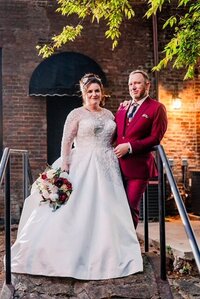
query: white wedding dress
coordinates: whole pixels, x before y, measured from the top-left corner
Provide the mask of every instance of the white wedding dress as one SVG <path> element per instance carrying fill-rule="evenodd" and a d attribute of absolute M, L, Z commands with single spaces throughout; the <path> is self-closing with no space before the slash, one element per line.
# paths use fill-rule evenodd
<path fill-rule="evenodd" d="M 112 113 L 105 108 L 100 112 L 91 112 L 82 107 L 73 110 L 68 116 L 65 124 L 61 152 L 61 157 L 68 157 L 65 162 L 70 164 L 70 180 L 73 186 L 73 191 L 67 203 L 53 213 L 47 202 L 40 205 L 41 196 L 34 185 L 31 195 L 25 201 L 20 221 L 17 238 L 11 250 L 11 265 L 13 273 L 24 273 L 38 275 L 64 277 L 70 277 L 87 280 L 106 279 L 126 276 L 143 270 L 143 262 L 139 243 L 137 238 L 122 181 L 117 158 L 114 153 L 111 144 L 116 125 Z M 53 164 L 54 168 L 61 166 L 61 158 Z M 71 145 L 74 140 L 75 147 L 71 150 Z"/>

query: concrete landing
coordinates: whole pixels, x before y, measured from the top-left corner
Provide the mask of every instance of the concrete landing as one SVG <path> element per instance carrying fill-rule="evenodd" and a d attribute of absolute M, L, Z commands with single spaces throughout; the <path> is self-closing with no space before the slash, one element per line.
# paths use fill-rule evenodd
<path fill-rule="evenodd" d="M 186 232 L 181 220 L 179 219 L 171 219 L 165 222 L 166 226 L 165 225 L 166 231 L 166 246 L 169 246 L 173 251 L 174 256 L 184 259 L 191 260 L 193 259 L 193 255 L 190 243 L 189 242 Z M 157 222 L 151 222 L 153 223 L 149 223 L 149 243 L 158 248 L 159 248 L 160 239 L 159 236 L 159 223 Z M 200 249 L 200 218 L 195 220 L 194 219 L 190 220 L 190 221 L 197 243 Z M 139 223 L 137 230 L 138 237 L 143 240 L 144 238 L 144 227 L 143 223 Z"/>

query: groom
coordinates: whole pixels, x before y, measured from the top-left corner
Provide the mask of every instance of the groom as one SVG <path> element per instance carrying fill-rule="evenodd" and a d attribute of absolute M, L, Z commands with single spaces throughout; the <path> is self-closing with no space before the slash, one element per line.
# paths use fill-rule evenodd
<path fill-rule="evenodd" d="M 128 83 L 130 95 L 132 99 L 127 106 L 120 105 L 115 118 L 117 126 L 117 135 L 116 146 L 114 150 L 119 160 L 125 187 L 130 207 L 135 228 L 137 227 L 139 219 L 139 208 L 141 199 L 150 178 L 157 176 L 157 170 L 154 157 L 151 152 L 152 148 L 160 143 L 167 128 L 167 119 L 166 110 L 163 104 L 151 98 L 148 93 L 150 86 L 150 82 L 147 73 L 141 70 L 136 70 L 130 73 Z"/>

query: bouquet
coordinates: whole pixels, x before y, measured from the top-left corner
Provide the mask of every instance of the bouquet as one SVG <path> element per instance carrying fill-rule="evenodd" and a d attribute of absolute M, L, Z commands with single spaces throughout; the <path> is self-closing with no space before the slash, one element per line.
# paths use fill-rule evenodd
<path fill-rule="evenodd" d="M 36 181 L 36 185 L 42 197 L 41 203 L 44 202 L 49 202 L 49 206 L 55 211 L 68 201 L 69 197 L 72 192 L 72 185 L 68 179 L 68 174 L 65 172 L 61 171 L 61 168 L 55 169 L 51 168 L 53 167 L 48 166 L 48 167 L 44 172 L 40 174 L 38 179 Z"/>

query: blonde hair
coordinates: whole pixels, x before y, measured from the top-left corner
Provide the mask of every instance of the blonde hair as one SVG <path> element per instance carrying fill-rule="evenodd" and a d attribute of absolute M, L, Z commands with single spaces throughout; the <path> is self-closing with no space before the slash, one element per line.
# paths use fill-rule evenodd
<path fill-rule="evenodd" d="M 85 97 L 88 87 L 93 83 L 97 83 L 99 86 L 101 90 L 102 95 L 101 104 L 104 105 L 105 103 L 105 99 L 104 88 L 100 78 L 98 75 L 91 73 L 87 73 L 81 78 L 79 82 L 80 86 L 81 94 L 82 92 L 83 102 L 85 101 Z"/>
<path fill-rule="evenodd" d="M 129 75 L 129 78 L 133 75 L 137 73 L 143 74 L 142 75 L 145 80 L 146 83 L 148 81 L 149 83 L 150 80 L 148 75 L 145 71 L 141 70 L 136 70 L 132 71 Z"/>

